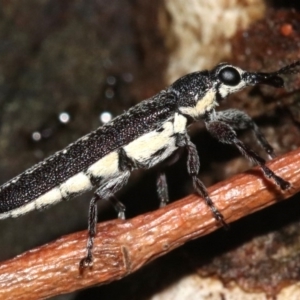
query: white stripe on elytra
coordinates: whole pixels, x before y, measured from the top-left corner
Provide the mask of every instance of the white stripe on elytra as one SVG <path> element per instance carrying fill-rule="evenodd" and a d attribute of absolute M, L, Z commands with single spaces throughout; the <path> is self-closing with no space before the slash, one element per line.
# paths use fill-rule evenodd
<path fill-rule="evenodd" d="M 88 190 L 92 188 L 92 185 L 87 175 L 81 172 L 75 175 L 70 178 L 65 182 L 59 186 L 55 187 L 34 200 L 31 201 L 26 204 L 7 212 L 0 214 L 0 219 L 4 219 L 10 217 L 17 217 L 21 215 L 25 214 L 33 210 L 38 210 L 61 201 L 69 195 L 74 193 L 78 194 Z"/>
<path fill-rule="evenodd" d="M 120 171 L 119 170 L 119 157 L 117 152 L 113 152 L 108 154 L 98 161 L 92 165 L 87 169 L 86 174 L 91 175 L 96 178 L 103 177 L 101 178 L 106 179 L 117 176 Z"/>
<path fill-rule="evenodd" d="M 63 198 L 68 198 L 69 195 L 81 193 L 85 191 L 89 190 L 93 187 L 92 186 L 91 182 L 87 175 L 81 172 L 70 178 L 60 185 L 59 189 Z"/>
<path fill-rule="evenodd" d="M 59 186 L 55 187 L 49 191 L 37 198 L 19 207 L 7 212 L 0 214 L 0 219 L 4 219 L 10 217 L 17 217 L 20 215 L 26 214 L 30 211 L 43 208 L 61 201 L 65 198 L 68 198 L 68 196 L 74 194 L 78 194 L 91 189 L 93 187 L 89 177 L 91 175 L 95 177 L 102 177 L 106 179 L 116 176 L 118 176 L 120 172 L 118 166 L 118 156 L 117 152 L 112 152 L 101 159 L 89 167 L 85 173 L 81 172 L 71 177 Z"/>
<path fill-rule="evenodd" d="M 185 132 L 187 119 L 180 114 L 176 113 L 173 120 L 168 121 L 164 123 L 162 127 L 164 129 L 161 131 L 152 131 L 148 133 L 141 136 L 124 147 L 127 155 L 132 159 L 137 161 L 142 164 L 144 164 L 149 168 L 153 166 L 162 161 L 171 155 L 177 148 L 175 144 L 176 140 L 175 133 L 181 133 Z M 165 148 L 164 152 L 158 156 L 154 156 L 155 152 Z"/>
<path fill-rule="evenodd" d="M 130 143 L 124 147 L 124 149 L 128 157 L 138 162 L 147 166 L 148 168 L 155 164 L 159 162 L 162 157 L 153 157 L 154 153 L 163 148 L 167 148 L 171 151 L 176 150 L 170 148 L 174 148 L 175 142 L 175 137 L 171 137 L 174 131 L 172 122 L 169 121 L 162 125 L 163 129 L 161 132 L 156 131 L 152 131 L 141 136 Z M 153 158 L 151 161 L 151 156 Z"/>
<path fill-rule="evenodd" d="M 28 213 L 28 212 L 36 209 L 40 209 L 49 205 L 51 205 L 61 201 L 62 197 L 60 191 L 58 187 L 55 187 L 35 200 L 31 201 L 28 203 L 17 208 L 4 213 L 0 214 L 0 219 L 4 219 L 10 217 L 17 217 L 24 214 Z"/>

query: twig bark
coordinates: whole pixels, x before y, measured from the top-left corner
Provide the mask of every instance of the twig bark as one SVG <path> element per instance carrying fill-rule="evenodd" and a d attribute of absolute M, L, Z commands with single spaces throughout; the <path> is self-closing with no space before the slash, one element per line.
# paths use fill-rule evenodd
<path fill-rule="evenodd" d="M 85 256 L 85 249 L 87 237 L 87 231 L 79 232 L 65 236 L 56 241 L 27 252 L 13 259 L 3 262 L 0 266 L 0 299 L 31 299 L 44 298 L 119 279 L 133 272 L 150 261 L 191 240 L 207 234 L 215 230 L 219 227 L 203 200 L 195 195 L 190 195 L 163 208 L 126 221 L 116 220 L 98 224 L 94 252 L 94 266 L 81 274 L 78 267 L 80 259 Z M 272 161 L 267 165 L 276 173 L 292 183 L 293 187 L 287 192 L 283 193 L 270 182 L 263 177 L 260 171 L 256 168 L 215 185 L 209 189 L 212 200 L 225 217 L 225 221 L 229 223 L 272 204 L 281 199 L 286 199 L 300 190 L 300 148 Z"/>

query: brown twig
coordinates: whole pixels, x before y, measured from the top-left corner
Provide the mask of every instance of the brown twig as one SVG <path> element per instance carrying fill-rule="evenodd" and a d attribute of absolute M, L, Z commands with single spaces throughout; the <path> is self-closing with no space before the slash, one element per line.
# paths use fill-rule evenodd
<path fill-rule="evenodd" d="M 192 195 L 175 202 L 163 208 L 126 221 L 116 220 L 98 224 L 97 229 L 98 233 L 95 242 L 93 268 L 87 269 L 81 274 L 78 267 L 79 261 L 85 254 L 85 248 L 87 236 L 87 231 L 71 234 L 51 243 L 25 253 L 13 259 L 3 262 L 0 266 L 0 299 L 32 299 L 48 297 L 77 290 L 97 284 L 109 282 L 123 277 L 133 272 L 148 262 L 191 240 L 207 234 L 217 229 L 218 225 L 203 200 L 195 195 Z M 290 181 L 293 186 L 289 191 L 283 194 L 273 184 L 264 179 L 261 173 L 257 168 L 215 185 L 208 190 L 215 204 L 223 214 L 227 222 L 229 223 L 272 204 L 281 199 L 287 198 L 300 190 L 300 148 L 274 160 L 268 164 L 270 168 L 285 179 Z"/>

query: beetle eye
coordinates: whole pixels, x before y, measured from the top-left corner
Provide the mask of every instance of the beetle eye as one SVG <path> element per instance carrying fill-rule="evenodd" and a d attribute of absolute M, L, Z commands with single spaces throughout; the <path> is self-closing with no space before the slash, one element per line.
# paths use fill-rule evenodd
<path fill-rule="evenodd" d="M 221 82 L 227 85 L 232 86 L 238 85 L 240 83 L 241 79 L 240 73 L 234 68 L 230 67 L 225 67 L 219 72 L 218 77 Z"/>

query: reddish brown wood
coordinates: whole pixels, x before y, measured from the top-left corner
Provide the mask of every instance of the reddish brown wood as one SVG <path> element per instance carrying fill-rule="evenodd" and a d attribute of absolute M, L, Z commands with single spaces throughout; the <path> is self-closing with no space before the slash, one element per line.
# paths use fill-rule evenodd
<path fill-rule="evenodd" d="M 125 221 L 115 220 L 99 224 L 97 228 L 98 232 L 95 242 L 94 254 L 95 258 L 93 268 L 87 269 L 81 274 L 78 267 L 79 261 L 85 254 L 85 248 L 87 236 L 87 231 L 71 234 L 51 243 L 25 253 L 13 259 L 3 262 L 0 266 L 0 299 L 34 299 L 48 297 L 77 290 L 97 284 L 104 283 L 119 279 L 133 272 L 148 262 L 164 254 L 190 240 L 207 234 L 217 229 L 218 225 L 215 221 L 210 211 L 201 199 L 194 194 L 181 200 L 175 202 L 161 209 Z M 215 204 L 223 214 L 227 222 L 229 223 L 272 204 L 281 199 L 287 198 L 300 190 L 300 148 L 274 160 L 267 165 L 276 173 L 292 183 L 293 187 L 285 193 L 281 193 L 273 184 L 264 179 L 260 171 L 256 168 L 215 185 L 208 190 Z"/>

